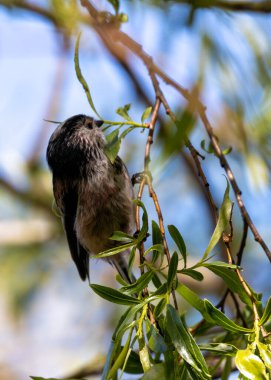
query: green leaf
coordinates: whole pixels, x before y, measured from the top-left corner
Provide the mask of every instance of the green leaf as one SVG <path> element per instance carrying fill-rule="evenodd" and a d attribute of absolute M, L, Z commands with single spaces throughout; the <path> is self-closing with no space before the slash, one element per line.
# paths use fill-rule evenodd
<path fill-rule="evenodd" d="M 94 105 L 91 95 L 89 87 L 85 79 L 82 74 L 80 67 L 79 60 L 79 48 L 81 33 L 80 33 L 76 41 L 75 52 L 74 57 L 75 69 L 77 77 L 83 88 L 85 92 L 89 103 L 92 109 L 99 118 L 102 119 L 100 115 L 98 113 Z"/>
<path fill-rule="evenodd" d="M 143 113 L 141 117 L 141 119 L 142 125 L 147 118 L 148 120 L 148 118 L 150 115 L 152 111 L 152 107 L 150 106 L 151 107 L 147 107 Z"/>
<path fill-rule="evenodd" d="M 134 374 L 139 374 L 143 373 L 143 370 L 142 365 L 140 361 L 139 354 L 132 350 L 127 361 L 127 363 L 125 369 L 125 373 Z"/>
<path fill-rule="evenodd" d="M 232 371 L 232 359 L 229 355 L 228 358 L 227 356 L 225 362 L 221 377 L 221 380 L 228 380 L 230 377 L 230 375 Z"/>
<path fill-rule="evenodd" d="M 128 104 L 124 105 L 124 107 L 119 107 L 116 111 L 116 113 L 122 117 L 126 120 L 128 121 L 132 121 L 132 120 L 129 115 L 128 112 L 130 110 L 131 106 L 131 104 Z"/>
<path fill-rule="evenodd" d="M 193 368 L 193 372 L 197 375 L 199 379 L 211 379 L 208 369 L 207 365 L 201 352 L 193 337 L 183 324 L 177 312 L 171 305 L 167 305 L 166 322 L 166 329 L 169 335 L 174 346 L 178 352 L 187 363 Z"/>
<path fill-rule="evenodd" d="M 245 333 L 247 334 L 252 332 L 255 330 L 245 328 L 236 324 L 230 319 L 222 312 L 213 306 L 212 303 L 207 300 L 204 300 L 205 308 L 206 312 L 208 315 L 208 319 L 211 318 L 217 325 L 222 327 L 227 330 L 236 333 Z"/>
<path fill-rule="evenodd" d="M 168 348 L 164 340 L 164 339 L 159 333 L 158 329 L 150 323 L 150 322 L 147 318 L 146 325 L 146 333 L 148 340 L 148 345 L 151 350 L 156 353 L 164 353 Z"/>
<path fill-rule="evenodd" d="M 241 373 L 243 375 L 247 378 L 253 380 L 268 380 L 269 376 L 268 378 L 265 368 L 265 366 L 261 359 L 257 356 L 249 349 L 244 349 L 246 350 L 239 350 L 236 355 L 235 362 L 237 367 Z"/>
<path fill-rule="evenodd" d="M 128 268 L 128 272 L 130 279 L 131 277 L 133 264 L 135 259 L 136 249 L 136 247 L 133 247 L 131 250 L 130 255 L 129 253 Z"/>
<path fill-rule="evenodd" d="M 176 277 L 178 265 L 178 256 L 177 252 L 174 252 L 170 260 L 168 272 L 167 283 L 167 287 L 169 291 L 171 291 L 173 283 Z"/>
<path fill-rule="evenodd" d="M 106 136 L 106 138 L 107 142 L 105 147 L 104 150 L 105 153 L 108 158 L 112 164 L 114 163 L 119 151 L 121 144 L 121 140 L 119 137 L 119 131 L 120 130 L 116 129 Z"/>
<path fill-rule="evenodd" d="M 176 290 L 191 306 L 197 310 L 204 316 L 206 312 L 205 310 L 205 306 L 204 301 L 200 298 L 199 298 L 197 294 L 187 287 L 186 285 L 182 284 L 179 283 L 176 289 Z"/>
<path fill-rule="evenodd" d="M 159 303 L 155 306 L 153 314 L 154 314 L 154 318 L 157 319 L 163 311 L 167 304 L 167 302 L 166 298 L 164 298 L 160 300 Z"/>
<path fill-rule="evenodd" d="M 202 281 L 204 278 L 204 276 L 199 272 L 193 269 L 183 269 L 179 271 L 178 272 L 178 273 L 183 274 L 189 276 L 198 281 Z"/>
<path fill-rule="evenodd" d="M 115 378 L 117 372 L 123 365 L 127 356 L 129 354 L 128 352 L 131 340 L 132 333 L 133 329 L 131 329 L 131 330 L 124 346 L 125 347 L 122 347 L 121 351 L 118 355 L 113 365 L 110 369 L 106 377 L 107 380 L 109 380 L 113 378 Z"/>
<path fill-rule="evenodd" d="M 141 276 L 137 281 L 130 285 L 122 287 L 121 290 L 121 291 L 126 292 L 129 294 L 134 294 L 138 293 L 144 289 L 149 283 L 151 280 L 153 276 L 153 272 L 149 271 L 141 275 Z"/>
<path fill-rule="evenodd" d="M 219 211 L 219 215 L 217 224 L 213 234 L 202 258 L 202 260 L 205 260 L 216 245 L 220 239 L 222 235 L 229 223 L 231 215 L 232 207 L 233 204 L 229 197 L 229 192 L 230 188 L 228 180 L 227 179 L 227 184 L 223 200 L 221 207 Z"/>
<path fill-rule="evenodd" d="M 240 268 L 237 266 L 239 265 L 234 264 L 230 264 L 222 261 L 214 261 L 210 263 L 202 263 L 201 266 L 208 267 L 208 266 L 219 267 L 234 269 Z"/>
<path fill-rule="evenodd" d="M 212 352 L 215 354 L 217 354 L 225 356 L 235 356 L 237 351 L 237 349 L 234 345 L 226 343 L 218 342 L 219 343 L 200 344 L 199 346 L 202 351 L 207 351 Z"/>
<path fill-rule="evenodd" d="M 123 242 L 128 242 L 135 241 L 134 237 L 125 233 L 121 231 L 115 231 L 113 234 L 109 239 L 111 240 Z"/>
<path fill-rule="evenodd" d="M 184 267 L 186 268 L 187 257 L 186 250 L 186 246 L 181 234 L 180 233 L 177 228 L 173 225 L 169 225 L 168 228 L 168 230 L 172 238 L 176 244 L 183 258 L 184 262 Z"/>
<path fill-rule="evenodd" d="M 257 346 L 259 350 L 260 356 L 266 367 L 271 370 L 271 349 L 270 345 L 267 345 L 260 342 L 257 342 Z"/>
<path fill-rule="evenodd" d="M 216 263 L 212 263 L 208 264 L 206 263 L 204 266 L 223 279 L 229 289 L 238 294 L 244 303 L 248 305 L 251 305 L 251 301 L 244 289 L 236 272 L 231 269 Z"/>
<path fill-rule="evenodd" d="M 142 201 L 136 199 L 132 201 L 138 206 L 141 207 L 143 211 L 142 218 L 142 226 L 137 238 L 137 240 L 136 238 L 138 244 L 146 238 L 148 231 L 148 216 L 147 211 Z"/>
<path fill-rule="evenodd" d="M 94 292 L 100 296 L 101 297 L 109 301 L 117 304 L 126 305 L 133 305 L 138 304 L 141 302 L 139 300 L 133 297 L 124 294 L 119 291 L 116 290 L 111 288 L 96 284 L 91 284 L 90 286 Z"/>
<path fill-rule="evenodd" d="M 106 0 L 110 3 L 111 3 L 115 10 L 116 14 L 118 14 L 119 10 L 119 0 Z"/>
<path fill-rule="evenodd" d="M 149 252 L 153 251 L 154 252 L 164 253 L 164 246 L 161 244 L 157 244 L 153 245 L 150 247 L 144 252 L 144 256 L 146 256 Z"/>
<path fill-rule="evenodd" d="M 158 225 L 155 221 L 152 221 L 152 241 L 153 245 L 157 245 L 157 244 L 161 245 L 163 244 L 163 240 L 162 235 L 160 229 Z M 157 260 L 159 256 L 160 253 L 162 258 L 162 255 L 164 255 L 164 252 L 162 252 L 159 250 L 154 250 L 153 252 L 152 263 L 155 263 Z"/>
<path fill-rule="evenodd" d="M 124 251 L 129 248 L 134 246 L 136 242 L 134 241 L 132 241 L 132 242 L 115 247 L 113 247 L 96 255 L 91 256 L 91 259 L 98 259 L 112 256 Z"/>
<path fill-rule="evenodd" d="M 154 293 L 151 294 L 156 296 L 159 295 L 166 295 L 168 292 L 167 283 L 163 283 Z"/>
<path fill-rule="evenodd" d="M 108 372 L 109 372 L 111 365 L 113 358 L 114 360 L 115 355 L 118 350 L 119 346 L 119 344 L 112 340 L 110 344 L 110 346 L 107 355 L 105 364 L 103 370 L 101 380 L 106 380 Z"/>
<path fill-rule="evenodd" d="M 268 301 L 265 308 L 262 316 L 259 322 L 259 324 L 260 326 L 264 324 L 270 319 L 271 315 L 271 297 L 269 297 Z"/>
<path fill-rule="evenodd" d="M 159 363 L 152 366 L 149 371 L 148 370 L 140 380 L 153 380 L 157 379 L 162 380 L 167 380 L 165 372 L 165 368 L 163 363 Z"/>

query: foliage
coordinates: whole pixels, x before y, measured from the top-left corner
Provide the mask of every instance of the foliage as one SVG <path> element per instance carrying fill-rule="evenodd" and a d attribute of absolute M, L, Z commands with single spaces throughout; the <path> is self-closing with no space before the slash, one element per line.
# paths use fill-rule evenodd
<path fill-rule="evenodd" d="M 251 166 L 268 168 L 270 161 L 267 139 L 269 126 L 251 130 L 240 127 L 243 139 L 233 136 L 232 141 L 223 138 L 223 122 L 221 122 L 219 139 L 215 134 L 206 114 L 205 107 L 199 99 L 205 67 L 200 67 L 198 82 L 192 91 L 186 90 L 158 68 L 140 45 L 121 32 L 121 24 L 129 19 L 125 14 L 120 12 L 122 1 L 107 0 L 114 13 L 99 11 L 89 1 L 80 1 L 89 13 L 83 14 L 76 2 L 70 1 L 64 8 L 63 1 L 51 1 L 51 11 L 58 16 L 52 20 L 65 36 L 77 34 L 81 24 L 92 26 L 111 53 L 125 68 L 130 63 L 125 60 L 127 52 L 131 51 L 142 61 L 151 80 L 155 96 L 154 102 L 147 97 L 146 106 L 135 121 L 131 114 L 131 103 L 116 108 L 117 121 L 103 119 L 98 113 L 89 87 L 80 66 L 79 53 L 80 33 L 76 41 L 74 59 L 76 76 L 82 86 L 91 109 L 103 121 L 107 144 L 106 155 L 113 164 L 119 152 L 121 144 L 130 132 L 140 130 L 146 139 L 146 145 L 143 170 L 139 179 L 139 190 L 147 187 L 157 214 L 156 220 L 151 220 L 149 210 L 141 199 L 143 193 L 138 192 L 135 206 L 141 218 L 137 218 L 138 233 L 132 236 L 116 230 L 111 239 L 119 243 L 113 248 L 101 253 L 93 258 L 107 258 L 130 249 L 129 266 L 130 273 L 135 266 L 135 256 L 140 256 L 140 275 L 131 285 L 118 277 L 119 289 L 99 284 L 90 284 L 91 290 L 107 301 L 121 306 L 121 315 L 113 333 L 102 375 L 103 380 L 120 379 L 124 373 L 137 374 L 142 380 L 161 379 L 212 379 L 215 375 L 227 380 L 233 370 L 239 369 L 239 379 L 269 379 L 271 372 L 270 318 L 271 308 L 271 297 L 265 305 L 261 296 L 246 281 L 241 266 L 249 228 L 270 260 L 270 251 L 256 229 L 245 207 L 237 182 L 229 164 L 228 157 L 239 151 Z M 185 147 L 189 150 L 193 164 L 197 170 L 202 193 L 207 192 L 208 206 L 214 217 L 214 227 L 208 243 L 202 250 L 197 260 L 191 265 L 189 243 L 175 225 L 169 224 L 165 232 L 162 211 L 154 188 L 150 167 L 152 142 L 160 142 L 162 159 L 172 159 Z M 198 150 L 200 146 L 207 158 L 218 161 L 225 170 L 226 180 L 225 189 L 218 211 L 202 167 L 204 157 Z M 204 285 L 206 280 L 206 270 L 216 275 L 224 284 L 226 293 L 216 305 L 208 298 L 202 298 L 184 279 L 189 278 Z M 220 70 L 227 69 L 219 56 L 217 41 L 206 34 L 202 36 L 202 56 L 208 55 L 210 61 L 215 60 Z M 157 78 L 162 79 L 187 100 L 187 105 L 173 110 L 169 105 Z M 244 226 L 241 245 L 237 255 L 233 242 L 235 219 L 233 212 L 233 194 L 235 195 Z M 194 148 L 190 140 L 192 134 L 203 127 L 209 141 L 198 139 Z M 187 19 L 192 27 L 196 11 L 202 6 L 199 2 L 193 2 Z M 183 306 L 185 301 L 191 312 L 201 316 L 197 323 L 191 323 L 187 311 Z M 259 82 L 271 75 L 265 70 L 258 55 L 256 60 L 261 68 Z M 235 106 L 234 115 L 242 114 L 239 124 L 245 120 L 243 108 Z M 255 147 L 263 146 L 263 151 L 255 155 L 249 148 L 252 141 Z M 269 114 L 265 111 L 255 125 L 262 127 L 264 118 L 269 121 Z M 226 2 L 214 4 L 210 2 L 202 7 L 227 7 Z M 235 306 L 229 313 L 226 299 L 233 299 Z M 49 202 L 46 198 L 46 203 L 38 202 L 40 208 L 49 208 Z M 168 1 L 154 1 L 155 5 L 166 6 Z M 33 380 L 42 380 L 42 377 L 32 377 Z M 144 94 L 144 88 L 138 86 L 140 91 Z M 31 192 L 31 199 L 37 200 Z M 235 103 L 240 104 L 238 98 Z"/>

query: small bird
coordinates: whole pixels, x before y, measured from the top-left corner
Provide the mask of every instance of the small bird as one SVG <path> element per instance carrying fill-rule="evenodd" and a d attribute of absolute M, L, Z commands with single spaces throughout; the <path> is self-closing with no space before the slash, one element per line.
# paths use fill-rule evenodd
<path fill-rule="evenodd" d="M 105 152 L 106 141 L 103 132 L 99 128 L 104 122 L 82 114 L 78 114 L 69 118 L 58 126 L 50 138 L 47 150 L 47 161 L 53 175 L 53 190 L 56 204 L 60 212 L 71 255 L 77 267 L 81 280 L 89 279 L 89 255 L 96 255 L 117 245 L 115 241 L 109 239 L 114 231 L 121 231 L 130 235 L 133 231 L 135 222 L 135 212 L 133 200 L 134 196 L 132 184 L 127 169 L 121 158 L 117 156 L 112 165 Z M 107 259 L 117 270 L 124 280 L 131 282 L 125 257 L 125 252 L 112 256 Z"/>

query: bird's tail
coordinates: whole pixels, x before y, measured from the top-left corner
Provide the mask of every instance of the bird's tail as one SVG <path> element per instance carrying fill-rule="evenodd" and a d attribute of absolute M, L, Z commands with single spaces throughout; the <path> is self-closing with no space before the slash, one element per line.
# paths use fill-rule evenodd
<path fill-rule="evenodd" d="M 127 261 L 125 255 L 130 251 L 126 251 L 121 254 L 120 254 L 113 256 L 112 255 L 111 263 L 117 270 L 119 274 L 127 283 L 131 284 L 135 282 L 137 280 L 136 279 L 132 272 L 130 274 L 129 271 Z"/>

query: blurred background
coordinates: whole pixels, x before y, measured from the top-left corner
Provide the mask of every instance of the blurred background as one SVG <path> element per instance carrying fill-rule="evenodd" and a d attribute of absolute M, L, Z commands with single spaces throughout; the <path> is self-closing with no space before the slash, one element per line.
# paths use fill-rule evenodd
<path fill-rule="evenodd" d="M 82 33 L 80 52 L 81 69 L 89 85 L 96 108 L 105 119 L 117 121 L 120 117 L 114 112 L 118 107 L 131 102 L 131 114 L 138 123 L 143 110 L 154 103 L 155 96 L 145 69 L 139 59 L 129 54 L 126 67 L 110 54 L 99 37 L 90 26 L 80 22 L 78 14 L 88 16 L 78 2 L 71 0 L 31 1 L 0 0 L 0 108 L 1 112 L 0 135 L 0 380 L 25 380 L 31 375 L 47 377 L 69 376 L 88 365 L 91 371 L 99 373 L 110 342 L 111 333 L 119 315 L 116 308 L 93 293 L 86 283 L 82 283 L 70 258 L 60 219 L 53 210 L 51 178 L 45 159 L 46 146 L 50 135 L 57 126 L 44 120 L 62 121 L 77 113 L 93 114 L 82 88 L 76 77 L 73 60 L 75 40 L 81 29 Z M 142 45 L 145 50 L 163 70 L 188 89 L 197 87 L 223 148 L 233 147 L 228 158 L 242 191 L 245 203 L 256 226 L 269 246 L 271 242 L 270 220 L 271 210 L 270 172 L 271 168 L 271 40 L 269 11 L 241 10 L 237 3 L 216 2 L 216 7 L 200 8 L 198 4 L 187 5 L 185 1 L 134 1 L 120 1 L 120 11 L 128 15 L 128 22 L 122 25 L 122 29 Z M 179 228 L 186 242 L 191 263 L 204 253 L 214 227 L 209 207 L 192 161 L 186 149 L 170 155 L 164 154 L 168 141 L 160 126 L 168 127 L 166 116 L 161 113 L 151 154 L 154 183 L 164 215 L 165 225 L 174 224 Z M 244 275 L 251 285 L 267 299 L 271 290 L 269 261 L 250 233 L 243 261 Z M 217 206 L 221 204 L 226 184 L 222 169 L 215 155 L 204 152 L 201 146 L 202 139 L 208 149 L 208 140 L 202 125 L 196 120 L 191 136 L 193 144 L 205 157 L 203 167 Z M 135 130 L 122 143 L 121 154 L 131 174 L 142 170 L 146 135 Z M 200 294 L 219 301 L 223 290 L 217 278 L 207 273 L 203 283 L 192 281 L 191 286 Z M 91 282 L 108 285 L 113 284 L 115 275 L 113 268 L 102 262 L 91 260 Z M 172 109 L 180 114 L 187 104 L 176 92 L 161 83 L 163 89 Z M 236 204 L 234 210 L 234 248 L 238 251 L 242 230 L 241 218 Z M 115 12 L 109 1 L 95 1 L 98 10 Z M 143 198 L 152 219 L 157 219 L 146 191 Z M 223 255 L 218 246 L 215 253 Z"/>

